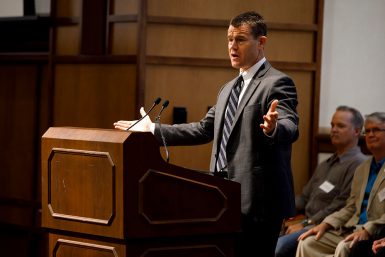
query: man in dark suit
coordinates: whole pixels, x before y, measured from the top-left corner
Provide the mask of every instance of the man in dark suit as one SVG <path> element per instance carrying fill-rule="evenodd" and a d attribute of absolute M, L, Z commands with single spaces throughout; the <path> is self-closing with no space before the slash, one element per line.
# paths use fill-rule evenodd
<path fill-rule="evenodd" d="M 206 143 L 213 140 L 210 169 L 212 173 L 240 183 L 241 187 L 242 231 L 237 249 L 238 256 L 274 256 L 274 250 L 281 226 L 283 218 L 293 216 L 295 212 L 294 197 L 291 167 L 291 154 L 292 144 L 298 137 L 297 93 L 293 81 L 285 74 L 273 68 L 264 56 L 264 49 L 267 39 L 267 28 L 263 18 L 256 12 L 247 12 L 234 17 L 231 21 L 227 32 L 229 57 L 233 68 L 239 69 L 240 76 L 225 84 L 219 92 L 216 105 L 211 108 L 203 119 L 195 123 L 172 125 L 161 125 L 162 132 L 169 145 L 190 145 Z M 147 117 L 131 129 L 142 131 L 152 131 L 157 139 L 161 140 L 160 127 Z M 113 124 L 118 129 L 127 129 L 136 121 L 119 121 Z M 145 115 L 143 107 L 140 114 Z"/>

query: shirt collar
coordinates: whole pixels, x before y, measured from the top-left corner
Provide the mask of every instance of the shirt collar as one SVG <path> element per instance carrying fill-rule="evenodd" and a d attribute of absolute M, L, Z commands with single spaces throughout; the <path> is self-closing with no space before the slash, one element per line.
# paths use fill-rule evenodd
<path fill-rule="evenodd" d="M 353 156 L 361 152 L 361 150 L 359 146 L 355 146 L 353 147 L 345 152 L 345 153 L 339 156 L 340 161 L 343 162 L 349 159 Z"/>
<path fill-rule="evenodd" d="M 385 163 L 385 159 L 384 157 L 381 161 L 377 162 L 376 162 L 374 158 L 372 158 L 371 167 L 371 169 L 373 169 L 377 171 L 378 172 L 384 164 Z"/>
<path fill-rule="evenodd" d="M 264 56 L 262 59 L 248 69 L 240 73 L 241 76 L 242 74 L 244 81 L 249 80 L 251 80 L 254 75 L 260 68 L 266 60 L 266 59 Z"/>

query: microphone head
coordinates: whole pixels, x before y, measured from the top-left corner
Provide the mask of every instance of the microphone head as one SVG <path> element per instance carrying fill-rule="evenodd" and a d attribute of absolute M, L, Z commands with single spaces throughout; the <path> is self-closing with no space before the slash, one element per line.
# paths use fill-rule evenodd
<path fill-rule="evenodd" d="M 169 104 L 169 100 L 165 100 L 167 101 L 164 101 L 163 106 L 162 104 L 163 108 L 166 108 Z"/>
<path fill-rule="evenodd" d="M 158 97 L 154 100 L 154 104 L 157 105 L 160 103 L 161 99 L 162 98 Z"/>

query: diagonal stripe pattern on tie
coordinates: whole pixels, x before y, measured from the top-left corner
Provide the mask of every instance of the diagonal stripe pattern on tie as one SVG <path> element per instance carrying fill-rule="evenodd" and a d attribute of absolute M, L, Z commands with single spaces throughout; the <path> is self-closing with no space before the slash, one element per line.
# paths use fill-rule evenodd
<path fill-rule="evenodd" d="M 240 94 L 243 83 L 243 77 L 239 76 L 237 80 L 232 89 L 227 105 L 223 128 L 223 132 L 222 136 L 217 163 L 217 171 L 221 171 L 223 169 L 227 166 L 226 150 L 226 146 L 230 135 L 231 127 L 232 126 L 235 115 L 237 109 L 239 96 Z"/>

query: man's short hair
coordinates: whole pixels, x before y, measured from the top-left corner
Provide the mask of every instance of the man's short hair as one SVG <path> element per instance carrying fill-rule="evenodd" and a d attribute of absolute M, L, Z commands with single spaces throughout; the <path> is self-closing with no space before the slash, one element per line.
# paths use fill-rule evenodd
<path fill-rule="evenodd" d="M 352 115 L 353 116 L 351 121 L 354 127 L 359 129 L 362 130 L 364 122 L 364 120 L 362 114 L 356 109 L 355 108 L 344 105 L 343 105 L 336 107 L 336 111 L 343 111 L 350 112 Z"/>
<path fill-rule="evenodd" d="M 369 121 L 384 123 L 385 123 L 385 112 L 375 112 L 365 116 L 366 120 Z"/>
<path fill-rule="evenodd" d="M 265 22 L 262 16 L 254 11 L 249 11 L 251 12 L 246 12 L 238 15 L 230 20 L 230 25 L 237 28 L 245 24 L 250 25 L 251 29 L 251 33 L 256 40 L 259 36 L 266 36 L 267 34 L 267 27 Z"/>

